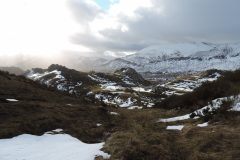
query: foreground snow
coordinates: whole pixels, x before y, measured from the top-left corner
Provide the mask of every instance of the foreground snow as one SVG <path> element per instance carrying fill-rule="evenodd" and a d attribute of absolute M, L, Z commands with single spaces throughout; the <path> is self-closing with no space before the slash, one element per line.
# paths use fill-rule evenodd
<path fill-rule="evenodd" d="M 109 158 L 109 155 L 105 153 L 100 150 L 103 146 L 104 143 L 92 144 L 86 144 L 71 136 L 66 134 L 57 134 L 53 135 L 49 133 L 50 134 L 45 134 L 41 136 L 37 136 L 31 135 L 26 134 L 15 137 L 11 139 L 0 139 L 0 159 L 3 160 L 93 160 L 97 156 L 102 156 L 105 158 Z"/>

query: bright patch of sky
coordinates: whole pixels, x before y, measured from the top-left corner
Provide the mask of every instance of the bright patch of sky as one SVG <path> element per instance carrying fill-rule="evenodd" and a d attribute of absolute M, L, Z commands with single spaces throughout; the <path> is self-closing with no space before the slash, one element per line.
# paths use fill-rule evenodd
<path fill-rule="evenodd" d="M 111 4 L 112 4 L 118 1 L 119 0 L 95 0 L 98 5 L 104 10 L 108 10 Z"/>

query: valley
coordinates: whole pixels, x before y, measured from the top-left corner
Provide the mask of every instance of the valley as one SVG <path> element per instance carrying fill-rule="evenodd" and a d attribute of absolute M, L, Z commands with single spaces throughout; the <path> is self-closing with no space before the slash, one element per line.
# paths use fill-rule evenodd
<path fill-rule="evenodd" d="M 240 160 L 240 21 L 238 20 L 240 1 L 235 0 L 86 0 L 0 0 L 0 154 L 0 160 Z"/>
<path fill-rule="evenodd" d="M 146 80 L 132 68 L 123 68 L 111 73 L 89 72 L 81 72 L 58 65 L 52 65 L 45 69 L 36 68 L 25 72 L 23 76 L 17 76 L 4 72 L 0 73 L 0 103 L 1 125 L 0 139 L 10 138 L 24 134 L 37 135 L 44 138 L 51 130 L 61 129 L 61 132 L 51 132 L 57 136 L 63 134 L 70 135 L 87 144 L 102 144 L 101 152 L 95 150 L 91 158 L 102 159 L 164 159 L 168 160 L 177 159 L 237 159 L 240 154 L 239 150 L 240 130 L 239 125 L 240 119 L 239 104 L 240 100 L 239 96 L 240 88 L 239 71 L 230 72 L 228 71 L 212 70 L 187 74 L 181 74 L 170 80 L 165 78 L 155 80 L 151 79 Z M 1 156 L 5 154 L 0 152 Z"/>

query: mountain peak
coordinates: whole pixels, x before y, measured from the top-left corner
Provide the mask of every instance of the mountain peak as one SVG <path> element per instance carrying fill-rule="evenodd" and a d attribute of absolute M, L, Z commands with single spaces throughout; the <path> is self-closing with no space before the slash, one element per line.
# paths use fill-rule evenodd
<path fill-rule="evenodd" d="M 200 42 L 198 43 L 181 43 L 171 44 L 155 45 L 147 47 L 136 53 L 122 58 L 121 60 L 117 59 L 110 61 L 112 63 L 107 63 L 101 67 L 110 68 L 116 70 L 125 67 L 130 67 L 134 69 L 139 72 L 167 72 L 171 73 L 184 72 L 189 72 L 203 71 L 211 69 L 228 70 L 232 70 L 240 68 L 239 60 L 240 61 L 240 43 L 219 44 L 215 44 L 206 42 Z"/>
<path fill-rule="evenodd" d="M 122 68 L 118 70 L 117 70 L 113 73 L 124 77 L 129 80 L 133 81 L 139 84 L 145 84 L 146 82 L 146 81 L 135 69 L 128 67 L 124 68 Z"/>
<path fill-rule="evenodd" d="M 64 70 L 68 69 L 64 66 L 57 64 L 53 64 L 49 66 L 48 69 L 49 71 L 58 70 Z"/>

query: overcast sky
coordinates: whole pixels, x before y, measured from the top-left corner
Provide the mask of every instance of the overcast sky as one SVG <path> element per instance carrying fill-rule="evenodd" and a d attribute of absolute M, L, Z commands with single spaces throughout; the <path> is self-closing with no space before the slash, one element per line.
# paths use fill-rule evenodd
<path fill-rule="evenodd" d="M 150 45 L 165 43 L 172 43 L 200 41 L 204 41 L 216 43 L 229 42 L 234 42 L 239 41 L 240 33 L 240 21 L 236 20 L 240 12 L 239 8 L 240 4 L 240 0 L 158 0 L 121 0 L 111 4 L 108 8 L 99 6 L 92 6 L 89 4 L 82 2 L 78 7 L 74 2 L 79 0 L 74 0 L 73 3 L 76 19 L 77 18 L 80 24 L 86 16 L 87 18 L 86 23 L 81 25 L 85 25 L 85 32 L 77 34 L 73 37 L 73 42 L 86 46 L 94 50 L 102 52 L 107 50 L 115 52 L 126 51 L 132 51 L 141 49 Z M 85 11 L 84 14 L 78 13 L 78 8 Z"/>
<path fill-rule="evenodd" d="M 240 4 L 240 0 L 0 0 L 0 58 L 11 57 L 15 57 L 13 61 L 17 61 L 16 55 L 20 56 L 22 60 L 26 56 L 38 57 L 40 58 L 45 57 L 56 60 L 56 57 L 60 57 L 91 56 L 97 56 L 101 57 L 103 55 L 120 56 L 133 53 L 148 46 L 166 43 L 199 42 L 203 41 L 215 43 L 227 43 L 240 41 L 240 22 L 238 19 L 240 12 L 239 8 Z M 7 63 L 0 60 L 2 64 Z"/>

